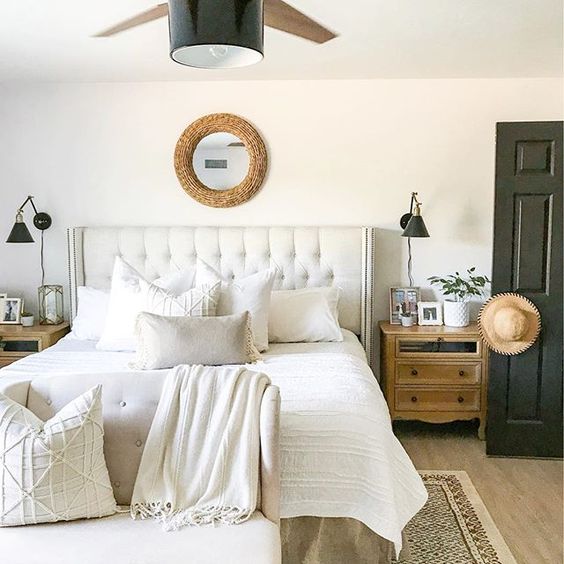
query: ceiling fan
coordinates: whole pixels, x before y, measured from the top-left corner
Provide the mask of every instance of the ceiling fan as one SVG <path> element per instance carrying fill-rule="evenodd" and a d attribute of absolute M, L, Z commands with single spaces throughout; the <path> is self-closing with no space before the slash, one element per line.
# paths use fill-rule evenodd
<path fill-rule="evenodd" d="M 170 38 L 170 55 L 173 60 L 181 64 L 201 68 L 229 68 L 245 66 L 259 62 L 263 57 L 263 39 L 264 25 L 298 36 L 319 44 L 329 41 L 338 35 L 282 0 L 170 0 L 157 5 L 96 34 L 94 37 L 108 37 L 168 15 Z"/>

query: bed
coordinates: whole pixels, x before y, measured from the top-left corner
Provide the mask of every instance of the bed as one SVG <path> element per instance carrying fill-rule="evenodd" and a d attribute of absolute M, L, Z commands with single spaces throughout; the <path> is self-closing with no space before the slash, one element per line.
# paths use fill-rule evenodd
<path fill-rule="evenodd" d="M 114 256 L 121 255 L 151 281 L 174 267 L 188 266 L 199 257 L 234 279 L 276 264 L 280 273 L 276 288 L 338 285 L 342 292 L 338 316 L 345 337 L 342 343 L 273 344 L 254 368 L 265 371 L 281 391 L 282 530 L 285 562 L 331 563 L 354 562 L 388 562 L 402 544 L 402 529 L 427 500 L 426 490 L 403 448 L 394 436 L 385 400 L 369 366 L 374 360 L 373 335 L 374 231 L 370 228 L 315 227 L 213 228 L 189 227 L 159 228 L 76 228 L 68 231 L 71 317 L 76 313 L 76 288 L 81 285 L 109 289 Z M 97 351 L 94 342 L 66 338 L 50 349 L 24 359 L 0 371 L 3 377 L 24 378 L 66 374 L 124 373 L 134 353 Z"/>

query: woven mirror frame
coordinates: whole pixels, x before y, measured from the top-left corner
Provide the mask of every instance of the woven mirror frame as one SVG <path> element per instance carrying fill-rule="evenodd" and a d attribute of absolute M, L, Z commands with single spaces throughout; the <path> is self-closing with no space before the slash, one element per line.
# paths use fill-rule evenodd
<path fill-rule="evenodd" d="M 260 190 L 266 174 L 268 163 L 266 147 L 260 135 L 252 125 L 241 117 L 232 114 L 220 113 L 205 116 L 195 121 L 186 128 L 177 142 L 174 157 L 174 164 L 177 176 L 182 187 L 186 193 L 199 202 L 205 205 L 218 208 L 224 208 L 236 206 L 249 200 Z M 208 187 L 200 181 L 194 170 L 193 163 L 193 156 L 199 142 L 208 135 L 223 132 L 233 134 L 241 140 L 244 144 L 249 156 L 249 167 L 246 177 L 237 185 L 230 189 L 224 190 L 215 190 Z"/>

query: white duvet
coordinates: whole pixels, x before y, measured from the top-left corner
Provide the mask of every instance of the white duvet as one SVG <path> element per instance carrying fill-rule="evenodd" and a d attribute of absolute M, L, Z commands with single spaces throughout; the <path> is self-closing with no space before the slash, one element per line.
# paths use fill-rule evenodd
<path fill-rule="evenodd" d="M 387 406 L 379 386 L 366 362 L 363 349 L 354 334 L 344 331 L 345 339 L 343 343 L 272 345 L 256 368 L 266 373 L 281 390 L 281 451 L 282 483 L 281 516 L 285 518 L 308 515 L 323 517 L 347 517 L 359 520 L 381 536 L 395 543 L 397 549 L 401 548 L 401 532 L 405 525 L 420 510 L 427 498 L 425 487 L 402 446 L 393 434 Z M 0 371 L 1 376 L 37 377 L 56 373 L 79 373 L 129 371 L 126 367 L 133 354 L 96 351 L 92 342 L 64 339 L 55 346 L 43 352 L 26 358 Z"/>

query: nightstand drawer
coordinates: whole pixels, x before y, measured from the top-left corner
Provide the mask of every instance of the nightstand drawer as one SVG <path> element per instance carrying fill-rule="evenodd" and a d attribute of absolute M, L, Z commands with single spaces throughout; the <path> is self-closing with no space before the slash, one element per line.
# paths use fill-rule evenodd
<path fill-rule="evenodd" d="M 396 384 L 401 385 L 433 384 L 440 385 L 479 385 L 481 381 L 481 362 L 468 363 L 458 362 L 446 364 L 438 364 L 430 362 L 420 361 L 411 362 L 401 361 L 396 363 Z"/>
<path fill-rule="evenodd" d="M 29 355 L 25 354 L 12 353 L 10 354 L 6 354 L 0 355 L 0 368 L 2 368 L 11 364 L 17 360 L 20 360 L 20 358 L 24 358 Z"/>
<path fill-rule="evenodd" d="M 442 411 L 446 412 L 467 411 L 476 411 L 480 409 L 480 389 L 464 390 L 423 389 L 414 387 L 412 388 L 396 388 L 395 393 L 395 408 L 399 411 Z"/>
<path fill-rule="evenodd" d="M 481 342 L 478 337 L 474 338 L 470 338 L 446 336 L 441 336 L 430 338 L 406 337 L 396 337 L 396 356 L 399 358 L 405 357 L 438 358 L 448 359 L 453 357 L 480 358 L 482 353 L 481 346 Z"/>
<path fill-rule="evenodd" d="M 0 338 L 0 354 L 11 353 L 17 353 L 28 354 L 38 352 L 41 350 L 41 340 L 25 340 L 9 338 Z"/>

